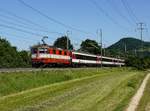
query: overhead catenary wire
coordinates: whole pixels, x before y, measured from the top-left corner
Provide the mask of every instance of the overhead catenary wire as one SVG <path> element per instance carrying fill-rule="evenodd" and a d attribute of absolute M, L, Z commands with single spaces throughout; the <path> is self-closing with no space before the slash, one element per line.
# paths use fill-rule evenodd
<path fill-rule="evenodd" d="M 39 37 L 43 36 L 44 36 L 44 35 L 36 33 L 22 29 L 12 26 L 3 24 L 0 24 L 0 27 L 4 27 L 5 28 L 14 30 L 18 31 L 32 35 L 41 36 Z"/>
<path fill-rule="evenodd" d="M 63 35 L 63 33 L 56 32 L 52 32 L 40 29 L 36 28 L 33 28 L 25 25 L 21 25 L 18 23 L 16 23 L 8 21 L 5 20 L 0 18 L 0 22 L 1 21 L 4 23 L 6 23 L 10 25 L 14 25 L 19 27 L 28 29 L 36 31 L 34 30 L 38 31 L 37 30 L 42 32 L 51 33 L 58 34 L 59 35 Z"/>
<path fill-rule="evenodd" d="M 135 23 L 131 22 L 128 18 L 128 17 L 123 14 L 115 3 L 115 1 L 112 2 L 112 0 L 107 0 L 108 3 L 119 16 L 127 22 L 128 22 L 129 25 L 134 24 L 135 26 Z"/>
<path fill-rule="evenodd" d="M 104 14 L 110 21 L 124 30 L 125 30 L 129 29 L 121 25 L 112 17 L 98 4 L 95 0 L 89 0 L 99 11 L 100 12 Z"/>
<path fill-rule="evenodd" d="M 66 28 L 68 28 L 72 30 L 86 34 L 91 34 L 91 33 L 84 31 L 80 29 L 75 28 L 71 26 L 59 21 L 51 17 L 37 9 L 26 3 L 22 0 L 18 0 L 20 3 L 27 7 L 31 9 L 35 12 L 44 17 L 53 22 L 62 26 Z"/>
<path fill-rule="evenodd" d="M 33 43 L 35 40 L 31 40 L 26 38 L 22 38 L 22 35 L 21 37 L 20 35 L 21 38 L 18 38 L 20 37 L 15 35 L 15 36 L 12 34 L 5 34 L 0 32 L 0 37 L 1 35 L 4 39 L 6 36 L 10 36 L 6 38 L 8 39 L 9 38 L 13 38 L 13 39 L 21 41 L 20 40 L 22 41 L 20 42 L 24 41 Z"/>
<path fill-rule="evenodd" d="M 134 23 L 138 23 L 138 21 L 139 21 L 137 17 L 132 10 L 127 1 L 128 0 L 121 0 L 122 3 L 128 14 Z"/>
<path fill-rule="evenodd" d="M 43 32 L 43 31 L 48 33 L 54 33 L 59 35 L 62 35 L 64 33 L 56 32 L 56 31 L 50 31 L 46 28 L 43 26 L 34 22 L 28 19 L 21 17 L 9 11 L 6 10 L 4 10 L 0 8 L 0 10 L 10 15 L 9 16 L 3 15 L 0 14 L 1 16 L 0 17 L 5 18 L 5 19 L 9 19 L 9 20 L 17 21 L 17 20 L 11 17 L 9 17 L 9 16 L 12 16 L 20 20 L 20 21 L 18 21 L 19 24 L 22 24 L 28 26 L 30 24 L 30 25 L 33 25 L 36 26 L 38 29 L 39 30 Z M 24 21 L 23 23 L 22 21 Z M 25 24 L 24 22 L 26 22 Z M 20 21 L 21 21 L 21 22 Z M 28 23 L 28 24 L 27 23 Z"/>

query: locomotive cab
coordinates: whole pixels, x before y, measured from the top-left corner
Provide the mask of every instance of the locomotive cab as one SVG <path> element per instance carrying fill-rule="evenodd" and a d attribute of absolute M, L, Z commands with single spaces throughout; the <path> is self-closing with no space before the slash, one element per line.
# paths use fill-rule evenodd
<path fill-rule="evenodd" d="M 49 51 L 48 50 L 48 46 L 42 45 L 38 45 L 40 46 L 35 46 L 31 48 L 31 52 L 32 64 L 33 67 L 38 67 L 44 64 L 45 58 L 48 57 Z"/>

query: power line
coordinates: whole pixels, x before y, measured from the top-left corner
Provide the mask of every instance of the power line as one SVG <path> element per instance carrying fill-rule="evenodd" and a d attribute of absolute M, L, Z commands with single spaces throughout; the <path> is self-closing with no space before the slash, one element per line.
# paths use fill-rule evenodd
<path fill-rule="evenodd" d="M 50 33 L 54 33 L 59 35 L 63 35 L 63 33 L 55 32 L 46 31 L 41 29 L 33 28 L 25 25 L 21 25 L 17 23 L 12 22 L 4 20 L 0 18 L 0 21 L 7 23 L 10 25 L 10 24 L 13 25 L 23 28 L 34 30 L 38 31 L 36 30 L 38 30 L 42 32 Z"/>
<path fill-rule="evenodd" d="M 128 29 L 118 23 L 115 19 L 112 18 L 101 6 L 94 0 L 88 0 L 101 12 L 111 21 L 116 25 L 122 28 L 123 29 Z"/>
<path fill-rule="evenodd" d="M 11 38 L 15 39 L 14 38 L 17 40 L 18 39 L 25 41 L 30 42 L 36 41 L 35 40 L 24 38 L 21 36 L 17 36 L 12 34 L 0 32 L 0 36 L 5 37 L 7 34 L 7 36 L 11 36 L 12 37 Z M 21 38 L 20 39 L 20 37 L 21 37 Z M 9 37 L 9 38 L 10 38 L 10 37 Z"/>
<path fill-rule="evenodd" d="M 29 8 L 36 12 L 42 16 L 53 22 L 58 24 L 66 28 L 73 29 L 71 30 L 77 31 L 82 33 L 89 34 L 89 32 L 86 32 L 84 31 L 73 27 L 65 24 L 49 16 L 37 9 L 26 3 L 22 0 L 18 0 L 20 3 Z"/>
<path fill-rule="evenodd" d="M 18 21 L 18 23 L 25 25 L 28 25 L 26 23 L 27 23 L 29 23 L 31 26 L 31 24 L 37 27 L 38 27 L 39 30 L 43 32 L 52 33 L 59 34 L 57 35 L 61 35 L 64 34 L 59 32 L 53 31 L 54 32 L 46 30 L 45 31 L 46 28 L 36 23 L 35 23 L 32 21 L 28 19 L 26 19 L 15 14 L 9 11 L 8 11 L 1 9 L 2 10 L 6 13 L 9 14 L 9 15 L 14 17 L 22 21 L 25 21 L 26 22 L 25 24 L 24 22 L 22 22 Z M 5 15 L 1 15 L 0 17 L 1 17 L 12 20 L 16 21 L 16 20 L 10 17 Z M 31 29 L 31 28 L 30 27 L 30 29 Z M 32 27 L 32 29 L 33 29 L 33 28 Z"/>
<path fill-rule="evenodd" d="M 24 21 L 33 25 L 44 28 L 44 27 L 38 24 L 33 22 L 33 21 L 30 20 L 19 16 L 14 13 L 11 12 L 0 8 L 0 10 L 14 17 Z"/>
<path fill-rule="evenodd" d="M 40 34 L 39 34 L 29 31 L 18 28 L 12 26 L 1 24 L 0 23 L 0 27 L 2 27 L 15 30 L 18 31 L 29 34 L 39 36 L 44 36 Z"/>
<path fill-rule="evenodd" d="M 138 22 L 138 18 L 136 16 L 133 12 L 127 1 L 128 0 L 121 0 L 122 3 L 126 10 L 128 14 L 132 20 L 133 22 L 137 23 Z"/>
<path fill-rule="evenodd" d="M 129 23 L 127 24 L 131 24 L 130 25 L 134 23 L 132 22 L 124 15 L 123 14 L 119 9 L 116 4 L 113 4 L 115 3 L 110 0 L 107 0 L 107 1 L 109 4 L 114 10 L 114 12 L 115 10 L 117 14 L 127 22 Z"/>

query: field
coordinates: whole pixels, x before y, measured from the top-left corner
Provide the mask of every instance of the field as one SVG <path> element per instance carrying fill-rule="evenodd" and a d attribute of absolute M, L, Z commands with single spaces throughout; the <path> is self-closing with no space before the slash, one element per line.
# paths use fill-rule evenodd
<path fill-rule="evenodd" d="M 140 84 L 145 76 L 145 72 L 142 72 L 134 70 L 122 68 L 106 68 L 102 69 L 93 68 L 89 69 L 70 69 L 46 71 L 34 72 L 10 73 L 4 73 L 0 74 L 0 111 L 42 111 L 99 111 L 122 111 L 126 107 L 134 93 L 135 93 Z"/>
<path fill-rule="evenodd" d="M 149 79 L 144 92 L 143 96 L 137 109 L 137 111 L 150 111 L 150 79 Z"/>

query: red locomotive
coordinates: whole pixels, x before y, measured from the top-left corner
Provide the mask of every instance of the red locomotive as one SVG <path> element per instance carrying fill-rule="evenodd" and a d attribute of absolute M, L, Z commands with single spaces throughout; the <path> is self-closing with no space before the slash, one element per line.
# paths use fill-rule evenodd
<path fill-rule="evenodd" d="M 51 46 L 44 44 L 40 44 L 42 45 L 33 46 L 31 49 L 32 66 L 35 67 L 41 67 L 50 66 L 48 67 L 57 66 L 73 66 L 71 67 L 80 66 L 101 66 L 99 65 L 108 66 L 121 66 L 125 65 L 124 62 L 124 60 L 115 58 L 102 56 L 90 54 L 80 52 L 65 50 Z"/>

